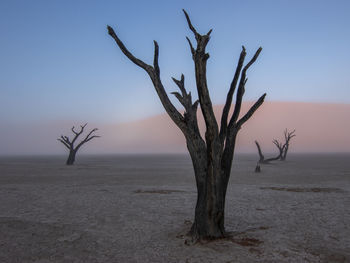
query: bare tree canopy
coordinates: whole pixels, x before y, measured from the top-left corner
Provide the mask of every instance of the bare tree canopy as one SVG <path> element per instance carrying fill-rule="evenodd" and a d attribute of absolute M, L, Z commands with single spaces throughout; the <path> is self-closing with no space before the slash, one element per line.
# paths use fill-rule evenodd
<path fill-rule="evenodd" d="M 148 64 L 136 57 L 128 50 L 112 28 L 107 26 L 109 35 L 113 38 L 121 50 L 129 60 L 146 71 L 151 80 L 163 106 L 170 117 L 183 133 L 186 139 L 187 147 L 191 157 L 194 169 L 197 188 L 197 202 L 195 210 L 195 218 L 189 233 L 194 240 L 206 238 L 219 238 L 225 235 L 224 221 L 225 201 L 227 186 L 229 181 L 237 133 L 245 122 L 249 119 L 262 104 L 266 95 L 262 95 L 242 117 L 240 114 L 242 101 L 247 81 L 246 72 L 257 59 L 262 49 L 261 46 L 244 67 L 246 51 L 243 46 L 227 96 L 220 123 L 220 129 L 214 113 L 207 84 L 206 69 L 209 55 L 206 51 L 206 47 L 210 39 L 211 29 L 204 36 L 197 32 L 185 10 L 183 10 L 189 27 L 195 37 L 196 47 L 192 44 L 191 40 L 187 37 L 195 68 L 196 86 L 199 98 L 193 102 L 191 94 L 185 87 L 185 78 L 182 73 L 180 79 L 172 78 L 180 91 L 172 93 L 184 107 L 185 111 L 182 115 L 171 102 L 165 90 L 160 77 L 160 68 L 158 63 L 159 47 L 156 41 L 154 41 L 154 54 L 153 65 Z M 205 121 L 206 130 L 204 139 L 201 135 L 198 127 L 197 116 L 197 108 L 199 104 Z M 230 109 L 236 89 L 237 89 L 233 114 L 229 116 Z"/>
<path fill-rule="evenodd" d="M 75 157 L 77 152 L 83 144 L 84 144 L 95 138 L 101 137 L 97 135 L 93 135 L 98 129 L 96 128 L 92 129 L 85 137 L 84 139 L 79 142 L 76 146 L 74 145 L 78 138 L 84 131 L 84 130 L 87 125 L 87 123 L 85 124 L 80 126 L 80 130 L 76 131 L 74 125 L 71 129 L 74 135 L 72 141 L 69 137 L 61 135 L 62 136 L 56 140 L 60 141 L 69 151 L 69 155 L 68 158 L 66 162 L 67 165 L 73 165 L 75 161 Z"/>
<path fill-rule="evenodd" d="M 288 129 L 285 129 L 284 134 L 285 142 L 284 147 L 284 151 L 281 157 L 281 160 L 284 161 L 286 160 L 287 155 L 289 148 L 291 139 L 296 136 L 295 134 L 295 130 L 294 130 L 290 132 L 289 133 Z"/>

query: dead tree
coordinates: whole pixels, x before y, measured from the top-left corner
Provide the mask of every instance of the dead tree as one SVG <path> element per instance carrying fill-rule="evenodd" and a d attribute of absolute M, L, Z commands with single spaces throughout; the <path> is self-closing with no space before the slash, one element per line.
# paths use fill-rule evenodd
<path fill-rule="evenodd" d="M 259 160 L 258 163 L 265 164 L 270 163 L 272 161 L 279 160 L 281 158 L 283 151 L 283 147 L 281 151 L 280 145 L 282 148 L 281 143 L 280 144 L 277 140 L 273 140 L 273 142 L 279 150 L 279 154 L 275 157 L 270 158 L 266 159 L 262 153 L 261 147 L 257 141 L 255 141 L 255 143 L 257 147 L 259 156 Z"/>
<path fill-rule="evenodd" d="M 285 141 L 283 154 L 281 156 L 281 160 L 284 161 L 286 160 L 287 155 L 289 148 L 290 140 L 297 135 L 295 135 L 295 130 L 291 131 L 293 132 L 288 132 L 288 131 L 286 128 L 284 132 Z"/>
<path fill-rule="evenodd" d="M 69 151 L 69 155 L 68 158 L 66 162 L 66 165 L 73 165 L 75 161 L 76 154 L 82 145 L 86 143 L 95 138 L 101 137 L 97 135 L 93 135 L 94 132 L 98 130 L 97 128 L 92 129 L 80 143 L 76 146 L 74 146 L 75 143 L 79 136 L 84 132 L 84 128 L 85 128 L 87 124 L 80 126 L 80 131 L 75 131 L 74 125 L 71 129 L 74 135 L 74 137 L 71 141 L 67 136 L 60 135 L 62 136 L 56 140 L 60 141 Z"/>
<path fill-rule="evenodd" d="M 240 55 L 233 79 L 228 92 L 222 115 L 220 129 L 215 117 L 207 85 L 206 70 L 209 55 L 206 51 L 206 47 L 210 39 L 211 30 L 206 34 L 202 35 L 197 32 L 185 10 L 183 10 L 190 30 L 193 32 L 197 45 L 193 46 L 191 40 L 187 38 L 194 63 L 196 83 L 199 99 L 192 102 L 191 93 L 185 90 L 184 75 L 179 79 L 172 78 L 181 92 L 172 92 L 185 109 L 183 116 L 171 102 L 165 90 L 160 77 L 160 68 L 158 63 L 159 47 L 156 41 L 154 41 L 154 54 L 153 65 L 147 64 L 133 55 L 125 46 L 111 27 L 107 26 L 109 35 L 113 38 L 125 56 L 135 64 L 145 70 L 151 80 L 163 106 L 170 117 L 185 136 L 187 147 L 193 164 L 197 188 L 197 201 L 195 211 L 195 217 L 189 234 L 195 240 L 206 238 L 219 238 L 225 236 L 224 220 L 225 202 L 226 192 L 229 180 L 237 133 L 245 122 L 250 118 L 263 102 L 266 94 L 262 95 L 248 111 L 240 118 L 241 105 L 247 79 L 246 74 L 248 69 L 257 59 L 262 49 L 261 46 L 256 52 L 252 59 L 243 67 L 246 51 L 243 46 Z M 198 128 L 197 117 L 197 108 L 199 104 L 204 118 L 206 127 L 205 138 L 203 139 Z M 238 84 L 234 109 L 232 116 L 228 119 L 234 93 Z"/>

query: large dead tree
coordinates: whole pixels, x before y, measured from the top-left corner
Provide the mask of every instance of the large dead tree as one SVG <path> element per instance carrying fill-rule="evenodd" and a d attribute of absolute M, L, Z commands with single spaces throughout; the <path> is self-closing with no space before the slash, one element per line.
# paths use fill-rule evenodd
<path fill-rule="evenodd" d="M 246 54 L 246 49 L 242 47 L 236 70 L 228 92 L 221 118 L 221 127 L 219 128 L 214 112 L 207 85 L 206 70 L 209 55 L 206 51 L 206 47 L 209 41 L 212 30 L 203 35 L 198 33 L 185 10 L 183 10 L 190 30 L 193 32 L 197 46 L 193 46 L 191 40 L 187 38 L 194 63 L 196 83 L 199 99 L 193 102 L 191 94 L 185 90 L 184 74 L 180 79 L 172 78 L 181 92 L 172 92 L 186 110 L 182 115 L 171 102 L 165 90 L 160 77 L 160 68 L 158 63 L 159 47 L 156 41 L 154 41 L 154 56 L 153 65 L 147 64 L 133 55 L 125 46 L 111 27 L 107 26 L 109 35 L 113 38 L 121 50 L 129 60 L 146 71 L 151 80 L 163 106 L 170 117 L 183 133 L 186 139 L 187 148 L 192 159 L 197 187 L 197 199 L 194 222 L 189 233 L 194 240 L 206 238 L 217 238 L 225 236 L 224 218 L 226 190 L 228 185 L 235 146 L 236 137 L 243 124 L 250 118 L 263 102 L 266 94 L 262 95 L 244 115 L 240 116 L 241 105 L 247 79 L 246 74 L 251 65 L 256 61 L 262 49 L 261 46 L 256 52 L 252 59 L 243 67 Z M 197 108 L 199 104 L 204 118 L 206 127 L 205 138 L 203 139 L 198 128 L 197 117 Z M 233 115 L 228 118 L 233 96 L 238 85 Z"/>
<path fill-rule="evenodd" d="M 74 164 L 77 151 L 81 148 L 81 146 L 93 139 L 96 138 L 101 137 L 97 135 L 93 135 L 94 132 L 98 130 L 97 128 L 92 129 L 86 136 L 86 137 L 75 146 L 74 145 L 80 135 L 84 132 L 84 128 L 85 128 L 87 124 L 80 126 L 80 130 L 76 131 L 74 125 L 71 129 L 74 135 L 72 141 L 69 137 L 61 135 L 62 136 L 56 140 L 60 141 L 69 151 L 69 155 L 68 158 L 66 162 L 67 165 L 72 165 Z"/>
<path fill-rule="evenodd" d="M 279 152 L 279 153 L 276 157 L 272 157 L 267 159 L 265 159 L 264 154 L 263 156 L 262 151 L 259 143 L 257 142 L 259 141 L 255 141 L 255 143 L 257 147 L 259 156 L 259 160 L 258 163 L 265 164 L 267 164 L 273 161 L 281 159 L 283 152 L 284 146 L 281 145 L 283 144 L 277 141 L 278 140 L 273 140 L 273 144 L 278 148 Z"/>
<path fill-rule="evenodd" d="M 297 135 L 295 135 L 295 130 L 291 131 L 293 132 L 288 132 L 287 128 L 286 130 L 285 128 L 284 134 L 285 142 L 284 147 L 284 151 L 281 157 L 281 160 L 284 161 L 286 160 L 287 155 L 289 148 L 290 140 Z"/>

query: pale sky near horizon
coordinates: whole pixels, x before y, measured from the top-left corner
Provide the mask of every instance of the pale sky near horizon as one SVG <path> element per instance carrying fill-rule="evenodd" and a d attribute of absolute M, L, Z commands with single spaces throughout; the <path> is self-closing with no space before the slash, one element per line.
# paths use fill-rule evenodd
<path fill-rule="evenodd" d="M 111 25 L 130 50 L 138 57 L 151 65 L 153 54 L 153 38 L 160 44 L 160 63 L 162 78 L 168 92 L 177 90 L 170 78 L 185 73 L 187 88 L 195 94 L 193 73 L 194 69 L 185 35 L 192 38 L 181 9 L 185 7 L 199 32 L 204 33 L 213 28 L 208 48 L 211 57 L 208 62 L 208 81 L 213 104 L 223 104 L 243 44 L 247 49 L 247 58 L 251 57 L 260 45 L 264 48 L 257 62 L 249 71 L 245 100 L 254 100 L 267 91 L 269 101 L 289 101 L 350 103 L 350 31 L 350 1 L 285 1 L 150 1 L 89 1 L 1 0 L 0 5 L 0 125 L 41 121 L 64 120 L 99 122 L 113 122 L 133 120 L 164 112 L 158 98 L 146 73 L 127 60 L 107 33 L 106 24 Z"/>

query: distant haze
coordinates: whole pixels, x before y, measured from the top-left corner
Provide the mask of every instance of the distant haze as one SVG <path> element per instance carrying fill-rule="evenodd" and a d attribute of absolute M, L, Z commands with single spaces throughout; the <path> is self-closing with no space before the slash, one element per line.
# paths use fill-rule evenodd
<path fill-rule="evenodd" d="M 236 152 L 256 152 L 254 140 L 258 140 L 261 144 L 264 152 L 275 152 L 275 148 L 271 141 L 274 139 L 283 140 L 283 131 L 286 127 L 290 130 L 296 129 L 296 136 L 291 143 L 290 152 L 350 152 L 350 123 L 349 118 L 350 104 L 305 103 L 297 102 L 266 102 L 250 120 L 244 125 L 239 133 Z M 98 124 L 89 123 L 88 130 L 98 126 L 101 138 L 96 139 L 85 145 L 82 149 L 82 153 L 100 154 L 119 153 L 177 153 L 186 152 L 186 145 L 183 135 L 168 116 L 164 113 L 153 117 L 133 122 Z M 71 126 L 80 124 L 80 121 L 66 121 L 20 124 L 15 125 L 10 123 L 1 126 L 0 155 L 27 154 L 65 154 L 65 148 L 56 139 L 62 134 L 71 136 Z M 216 117 L 221 116 L 222 106 L 215 106 Z M 251 102 L 247 102 L 243 104 L 242 113 L 246 111 Z M 201 128 L 204 132 L 203 120 L 199 115 Z"/>

